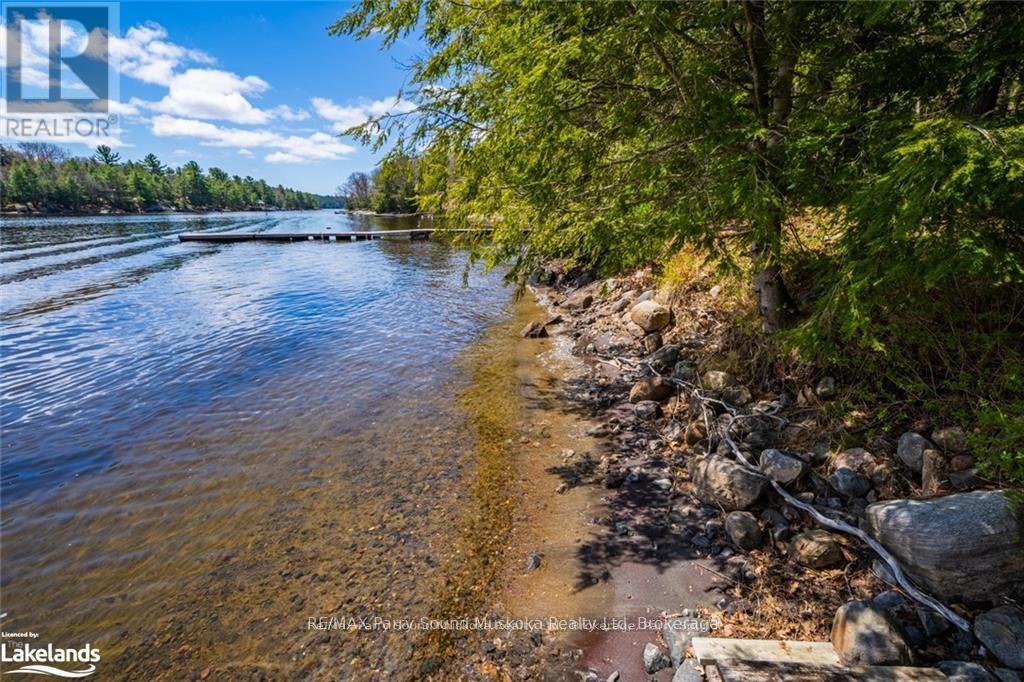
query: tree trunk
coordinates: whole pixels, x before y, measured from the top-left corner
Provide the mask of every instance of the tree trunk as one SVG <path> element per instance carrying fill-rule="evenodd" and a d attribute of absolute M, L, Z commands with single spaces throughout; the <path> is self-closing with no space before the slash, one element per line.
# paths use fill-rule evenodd
<path fill-rule="evenodd" d="M 780 256 L 784 206 L 780 188 L 784 186 L 779 176 L 782 171 L 769 158 L 773 149 L 782 145 L 792 109 L 793 81 L 798 49 L 794 34 L 797 12 L 797 6 L 791 3 L 786 10 L 784 26 L 787 34 L 784 48 L 779 56 L 775 84 L 769 82 L 770 52 L 764 31 L 765 9 L 761 0 L 747 0 L 744 5 L 745 30 L 743 34 L 744 46 L 750 69 L 752 102 L 755 114 L 764 129 L 768 130 L 767 140 L 759 137 L 751 144 L 756 154 L 755 173 L 764 192 L 781 194 L 766 200 L 772 207 L 756 220 L 754 252 L 754 282 L 763 329 L 771 334 L 784 326 L 791 301 L 778 261 Z"/>

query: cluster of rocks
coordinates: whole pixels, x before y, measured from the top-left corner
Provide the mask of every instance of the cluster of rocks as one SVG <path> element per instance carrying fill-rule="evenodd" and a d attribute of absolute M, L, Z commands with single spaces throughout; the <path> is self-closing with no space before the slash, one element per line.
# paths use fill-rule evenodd
<path fill-rule="evenodd" d="M 626 280 L 591 281 L 577 274 L 572 291 L 555 290 L 548 294 L 579 354 L 595 360 L 595 373 L 601 376 L 606 423 L 594 431 L 632 449 L 634 454 L 602 457 L 594 477 L 613 489 L 632 476 L 646 475 L 661 490 L 692 492 L 698 504 L 687 509 L 677 530 L 699 551 L 736 561 L 741 581 L 754 578 L 744 570 L 742 554 L 769 548 L 808 569 L 834 568 L 868 552 L 844 537 L 820 528 L 772 490 L 776 483 L 827 517 L 865 529 L 890 552 L 917 586 L 966 613 L 975 613 L 973 635 L 956 632 L 939 614 L 908 600 L 896 589 L 845 604 L 835 615 L 831 640 L 844 663 L 893 665 L 950 658 L 942 664 L 963 679 L 993 679 L 973 661 L 983 661 L 1003 679 L 1012 679 L 1011 670 L 1024 670 L 1024 613 L 1015 605 L 1024 602 L 1024 549 L 1020 511 L 1001 490 L 985 490 L 963 429 L 955 426 L 901 434 L 894 453 L 852 448 L 832 453 L 825 444 L 807 451 L 786 448 L 787 413 L 812 401 L 833 400 L 840 390 L 834 378 L 824 377 L 806 391 L 758 396 L 726 367 L 704 366 L 702 335 L 675 327 L 672 308 L 655 294 Z M 643 654 L 648 673 L 683 661 L 652 644 Z M 913 499 L 888 499 L 896 481 L 910 481 L 918 493 Z M 896 585 L 883 561 L 875 560 L 875 574 Z M 524 336 L 546 335 L 546 324 L 524 330 Z M 652 467 L 637 459 L 637 452 L 657 463 Z M 681 680 L 697 670 L 680 666 Z M 745 416 L 734 420 L 735 409 Z"/>

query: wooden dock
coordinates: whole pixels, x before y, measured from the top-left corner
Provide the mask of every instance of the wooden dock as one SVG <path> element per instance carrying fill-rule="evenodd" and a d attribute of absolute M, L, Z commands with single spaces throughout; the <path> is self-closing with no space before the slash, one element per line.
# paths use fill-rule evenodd
<path fill-rule="evenodd" d="M 330 231 L 296 233 L 288 232 L 228 232 L 212 233 L 200 232 L 182 233 L 178 235 L 180 242 L 212 242 L 221 243 L 254 241 L 271 242 L 320 241 L 362 241 L 384 239 L 428 240 L 436 231 L 442 234 L 489 234 L 491 229 L 456 229 L 416 228 L 411 229 L 364 231 Z"/>

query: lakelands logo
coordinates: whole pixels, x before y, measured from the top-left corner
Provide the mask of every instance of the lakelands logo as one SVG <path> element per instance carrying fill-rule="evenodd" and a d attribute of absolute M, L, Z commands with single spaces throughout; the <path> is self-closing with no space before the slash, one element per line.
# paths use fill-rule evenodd
<path fill-rule="evenodd" d="M 78 648 L 55 648 L 51 643 L 44 646 L 34 646 L 28 642 L 10 645 L 7 642 L 0 644 L 0 660 L 3 664 L 4 674 L 24 674 L 43 675 L 67 678 L 82 678 L 94 674 L 98 668 L 94 665 L 100 661 L 100 651 L 89 644 Z M 8 669 L 13 664 L 21 667 Z"/>

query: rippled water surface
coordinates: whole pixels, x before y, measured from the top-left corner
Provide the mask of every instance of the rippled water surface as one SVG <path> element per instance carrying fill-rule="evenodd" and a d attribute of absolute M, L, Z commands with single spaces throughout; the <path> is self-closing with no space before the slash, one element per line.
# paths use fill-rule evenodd
<path fill-rule="evenodd" d="M 461 498 L 458 480 L 473 442 L 455 398 L 467 379 L 458 359 L 485 328 L 506 314 L 511 295 L 495 272 L 466 271 L 465 253 L 439 243 L 406 241 L 206 244 L 177 242 L 178 231 L 310 231 L 409 227 L 396 220 L 357 218 L 325 212 L 184 216 L 5 219 L 0 230 L 0 416 L 2 423 L 3 630 L 32 629 L 59 647 L 90 642 L 104 651 L 101 678 L 183 678 L 212 670 L 236 678 L 330 676 L 369 670 L 398 670 L 412 643 L 308 631 L 307 617 L 371 610 L 412 615 L 429 600 L 431 574 L 443 558 Z"/>

